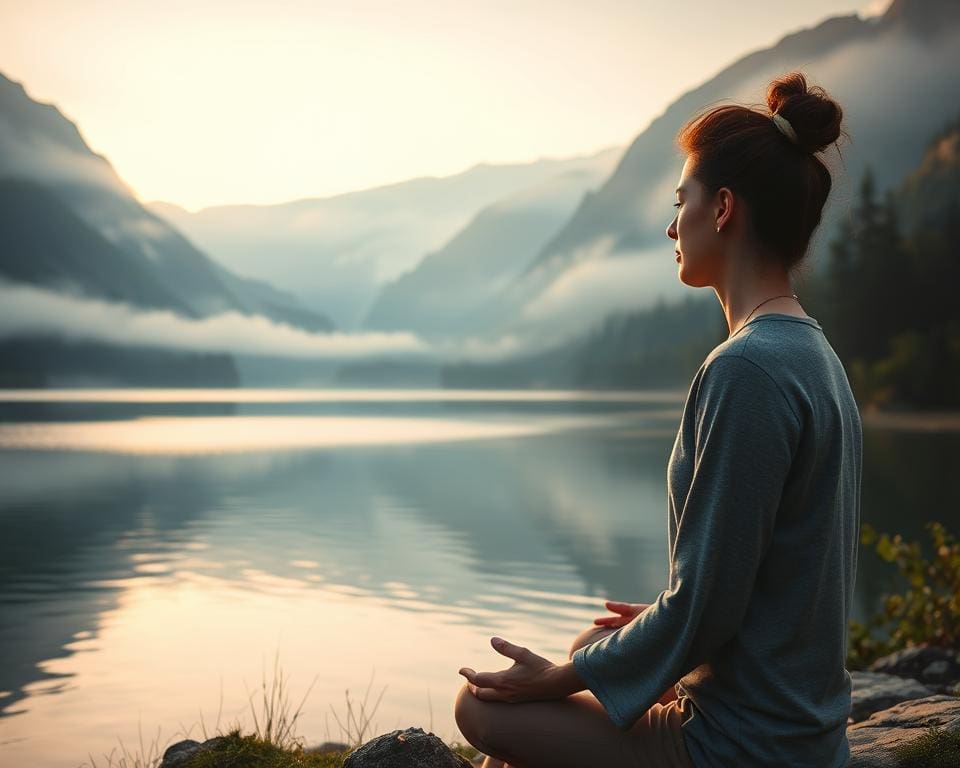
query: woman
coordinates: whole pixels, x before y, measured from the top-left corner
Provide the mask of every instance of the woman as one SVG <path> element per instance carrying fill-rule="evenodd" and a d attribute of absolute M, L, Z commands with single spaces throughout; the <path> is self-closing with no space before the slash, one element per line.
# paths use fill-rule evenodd
<path fill-rule="evenodd" d="M 668 466 L 669 583 L 652 605 L 606 602 L 610 613 L 574 641 L 570 661 L 559 665 L 497 637 L 492 646 L 515 664 L 493 674 L 460 669 L 467 681 L 457 697 L 456 718 L 463 735 L 488 757 L 485 767 L 679 766 L 701 768 L 776 766 L 829 768 L 846 765 L 849 753 L 845 730 L 850 704 L 850 678 L 844 668 L 846 635 L 856 568 L 861 457 L 860 418 L 843 369 L 817 321 L 806 314 L 791 289 L 790 276 L 804 255 L 831 187 L 830 172 L 816 155 L 839 139 L 842 112 L 821 88 L 808 88 L 803 74 L 793 73 L 773 81 L 767 93 L 769 113 L 740 106 L 717 106 L 691 121 L 678 136 L 686 156 L 677 190 L 677 214 L 668 228 L 683 284 L 714 289 L 725 314 L 730 336 L 709 354 L 692 382 Z"/>

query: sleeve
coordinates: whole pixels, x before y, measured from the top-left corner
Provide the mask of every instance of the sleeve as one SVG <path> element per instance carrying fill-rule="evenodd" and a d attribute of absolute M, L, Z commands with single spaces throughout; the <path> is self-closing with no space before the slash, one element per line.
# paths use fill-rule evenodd
<path fill-rule="evenodd" d="M 744 357 L 728 355 L 715 358 L 705 368 L 696 397 L 693 472 L 685 499 L 674 499 L 680 510 L 671 562 L 669 585 L 651 607 L 614 633 L 575 652 L 572 660 L 578 673 L 620 728 L 628 729 L 672 684 L 710 658 L 736 634 L 749 604 L 756 574 L 772 535 L 777 509 L 799 440 L 801 424 L 780 389 L 764 370 Z"/>

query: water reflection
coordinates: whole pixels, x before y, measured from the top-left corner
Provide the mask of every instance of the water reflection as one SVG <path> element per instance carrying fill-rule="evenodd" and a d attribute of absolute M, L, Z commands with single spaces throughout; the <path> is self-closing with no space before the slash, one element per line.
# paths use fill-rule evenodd
<path fill-rule="evenodd" d="M 257 682 L 261 657 L 281 646 L 293 680 L 322 676 L 313 696 L 320 704 L 304 719 L 302 733 L 322 740 L 326 705 L 363 686 L 373 667 L 388 686 L 381 725 L 426 724 L 426 695 L 431 691 L 437 733 L 454 736 L 451 708 L 459 665 L 495 663 L 486 638 L 500 633 L 559 660 L 605 596 L 637 601 L 653 599 L 666 580 L 665 465 L 679 416 L 675 401 L 625 400 L 448 403 L 393 399 L 386 417 L 369 402 L 305 404 L 302 419 L 276 413 L 269 402 L 233 405 L 265 409 L 254 414 L 158 415 L 155 402 L 111 422 L 104 402 L 95 422 L 40 421 L 0 423 L 0 567 L 0 746 L 24 765 L 75 764 L 137 726 L 131 712 L 140 712 L 145 728 L 193 721 L 199 708 L 215 712 L 219 676 L 227 689 L 226 712 L 242 712 L 247 702 L 237 681 Z M 931 505 L 957 510 L 960 491 L 948 465 L 960 456 L 957 436 L 868 434 L 865 443 L 864 518 L 892 530 L 909 530 L 908 519 L 926 519 Z M 860 603 L 871 600 L 879 587 L 866 557 L 857 590 Z M 177 437 L 151 450 L 158 433 Z"/>

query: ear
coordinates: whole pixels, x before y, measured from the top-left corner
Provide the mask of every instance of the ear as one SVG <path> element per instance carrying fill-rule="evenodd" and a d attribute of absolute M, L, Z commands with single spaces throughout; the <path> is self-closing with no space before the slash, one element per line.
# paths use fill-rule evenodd
<path fill-rule="evenodd" d="M 735 205 L 735 198 L 733 193 L 728 187 L 722 187 L 715 193 L 714 209 L 715 207 L 715 227 L 720 233 L 729 226 L 732 218 Z"/>

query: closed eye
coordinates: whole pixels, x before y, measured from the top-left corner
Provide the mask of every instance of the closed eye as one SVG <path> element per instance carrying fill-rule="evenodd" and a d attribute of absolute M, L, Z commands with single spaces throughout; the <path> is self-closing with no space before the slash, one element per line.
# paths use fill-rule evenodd
<path fill-rule="evenodd" d="M 681 203 L 678 202 L 673 204 L 673 207 L 678 208 L 681 206 Z"/>

